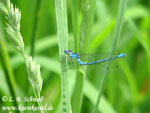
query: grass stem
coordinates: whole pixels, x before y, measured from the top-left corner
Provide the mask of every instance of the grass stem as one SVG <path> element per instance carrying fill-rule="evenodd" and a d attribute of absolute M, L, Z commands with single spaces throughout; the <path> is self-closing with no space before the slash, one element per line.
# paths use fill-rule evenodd
<path fill-rule="evenodd" d="M 81 32 L 80 36 L 81 38 L 79 39 L 81 43 L 80 44 L 80 45 L 75 45 L 76 48 L 80 47 L 79 50 L 80 48 L 80 53 L 87 53 L 89 49 L 88 49 L 90 44 L 89 44 L 91 39 L 92 29 L 93 22 L 95 9 L 96 0 L 85 0 L 87 1 L 82 1 L 83 3 L 82 8 L 82 12 L 83 18 L 81 28 Z M 76 72 L 76 79 L 74 91 L 73 95 L 72 104 L 73 113 L 80 113 L 81 111 L 82 104 L 83 98 L 83 91 L 84 87 L 85 75 L 86 70 L 84 68 L 82 72 L 78 63 L 77 67 Z M 76 33 L 78 30 L 78 26 L 77 25 L 75 26 L 74 24 L 74 29 L 77 29 L 77 30 L 74 30 L 74 37 L 77 38 L 79 37 L 75 37 L 79 34 Z M 76 18 L 76 19 L 72 19 L 74 20 L 73 24 L 77 23 L 75 22 L 78 22 L 77 19 L 77 17 Z M 79 44 L 78 42 L 78 39 L 75 39 L 75 44 Z M 77 15 L 75 11 L 73 12 L 75 13 L 73 17 L 76 15 L 76 17 Z"/>
<path fill-rule="evenodd" d="M 68 85 L 67 71 L 63 71 L 66 70 L 66 62 L 63 61 L 65 60 L 65 61 L 67 60 L 63 57 L 64 55 L 64 50 L 67 50 L 68 48 L 68 30 L 67 15 L 67 11 L 66 0 L 55 0 L 56 16 L 57 24 L 58 40 L 59 44 L 59 48 L 60 60 L 64 62 L 62 62 L 61 63 L 61 95 L 62 109 L 61 113 L 70 113 L 72 112 L 70 102 L 69 90 Z"/>
<path fill-rule="evenodd" d="M 9 55 L 8 54 L 4 40 L 3 41 L 2 37 L 0 37 L 0 56 L 2 63 L 3 68 L 6 76 L 6 80 L 8 84 L 8 87 L 10 91 L 10 94 L 14 97 L 12 98 L 16 98 L 17 97 L 16 92 L 17 92 L 16 89 L 16 84 L 12 70 L 10 63 Z M 15 99 L 14 104 L 14 106 L 17 107 L 18 105 L 17 101 Z M 20 113 L 21 112 L 17 110 L 16 113 Z"/>
<path fill-rule="evenodd" d="M 120 37 L 121 31 L 123 26 L 123 22 L 125 13 L 126 6 L 127 4 L 127 0 L 119 0 L 119 3 L 118 12 L 116 26 L 115 26 L 112 37 L 113 40 L 111 48 L 111 49 L 112 54 L 115 50 L 117 45 L 117 43 Z M 93 113 L 97 113 L 99 103 L 102 93 L 102 89 L 103 91 L 104 84 L 107 78 L 108 73 L 108 69 L 105 69 L 104 74 L 104 75 L 100 84 L 98 97 L 96 103 L 95 107 L 94 108 Z M 107 65 L 108 68 L 111 62 L 108 62 Z M 111 55 L 110 57 L 112 57 Z"/>
<path fill-rule="evenodd" d="M 33 29 L 32 35 L 31 40 L 32 38 L 31 43 L 31 53 L 30 53 L 32 57 L 34 57 L 35 47 L 36 35 L 38 20 L 38 16 L 39 18 L 38 14 L 40 10 L 40 8 L 41 0 L 37 0 L 36 5 L 36 9 L 34 14 L 34 18 Z"/>

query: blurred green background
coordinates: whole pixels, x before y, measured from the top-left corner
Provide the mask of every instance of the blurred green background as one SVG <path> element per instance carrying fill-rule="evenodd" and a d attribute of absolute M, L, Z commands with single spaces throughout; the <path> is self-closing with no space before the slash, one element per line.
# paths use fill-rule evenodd
<path fill-rule="evenodd" d="M 127 53 L 127 58 L 121 59 L 115 62 L 120 66 L 117 69 L 114 67 L 110 69 L 110 72 L 104 87 L 103 95 L 101 99 L 99 111 L 102 113 L 150 113 L 150 99 L 149 95 L 150 87 L 150 17 L 149 13 L 150 3 L 148 0 L 128 0 L 124 23 L 120 39 L 118 42 L 116 52 Z M 21 32 L 25 45 L 25 50 L 29 55 L 31 52 L 31 47 L 32 37 L 35 37 L 35 58 L 41 65 L 41 70 L 43 81 L 43 87 L 41 95 L 45 97 L 43 104 L 53 105 L 54 109 L 47 113 L 59 113 L 60 109 L 61 88 L 60 73 L 60 66 L 58 45 L 57 30 L 55 7 L 54 0 L 11 0 L 17 8 L 21 10 L 22 17 L 21 20 Z M 118 9 L 118 4 L 119 0 L 97 0 L 95 9 L 95 13 L 94 22 L 92 28 L 92 38 L 90 46 L 90 52 L 108 52 L 109 43 L 116 21 L 116 16 Z M 12 72 L 13 77 L 15 84 L 16 92 L 15 92 L 17 96 L 25 97 L 27 95 L 33 95 L 32 89 L 29 83 L 27 78 L 27 74 L 24 62 L 22 56 L 14 49 L 7 36 L 5 31 L 6 23 L 6 19 L 4 19 L 3 15 L 0 15 L 0 36 L 1 40 L 6 48 L 6 54 L 9 58 L 7 64 Z M 98 70 L 92 70 L 87 74 L 86 78 L 84 95 L 81 113 L 91 113 L 91 111 L 96 102 L 99 84 L 101 77 Z M 7 81 L 6 74 L 4 70 L 4 64 L 2 63 L 4 59 L 0 58 L 0 106 L 12 105 L 14 103 L 7 102 L 3 102 L 2 99 L 3 96 L 11 96 L 10 86 Z M 69 48 L 74 50 L 74 45 L 72 29 L 71 5 L 70 4 L 71 0 L 67 0 L 68 23 L 69 37 Z M 70 93 L 72 96 L 73 84 L 74 86 L 75 76 L 74 71 L 70 71 L 68 75 Z M 0 113 L 8 113 L 6 111 L 2 111 L 2 106 L 0 109 Z M 24 104 L 30 105 L 33 103 L 21 103 Z M 32 113 L 32 111 L 28 112 Z"/>

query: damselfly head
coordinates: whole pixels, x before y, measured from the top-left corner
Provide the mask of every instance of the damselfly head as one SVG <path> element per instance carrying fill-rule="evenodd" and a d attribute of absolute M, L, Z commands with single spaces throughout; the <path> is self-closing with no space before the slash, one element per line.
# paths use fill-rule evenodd
<path fill-rule="evenodd" d="M 65 50 L 64 53 L 69 55 L 72 54 L 72 50 Z"/>

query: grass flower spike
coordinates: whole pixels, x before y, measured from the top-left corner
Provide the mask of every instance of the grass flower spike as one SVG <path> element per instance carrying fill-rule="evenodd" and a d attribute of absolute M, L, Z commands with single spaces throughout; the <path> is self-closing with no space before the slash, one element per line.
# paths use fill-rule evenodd
<path fill-rule="evenodd" d="M 40 70 L 40 65 L 34 61 L 30 55 L 30 57 L 25 54 L 24 49 L 24 44 L 23 39 L 20 32 L 20 24 L 21 14 L 19 10 L 19 9 L 13 7 L 13 3 L 12 5 L 9 0 L 1 0 L 0 3 L 0 12 L 5 15 L 6 18 L 8 19 L 7 28 L 6 28 L 8 36 L 13 45 L 23 56 L 25 60 L 28 73 L 29 77 L 29 81 L 30 79 L 32 86 L 33 84 L 33 88 L 35 88 L 36 93 L 39 95 L 41 91 L 42 87 L 42 80 Z"/>
<path fill-rule="evenodd" d="M 0 3 L 0 12 L 6 16 L 8 16 L 8 14 L 10 6 L 10 1 L 8 0 L 1 0 Z"/>
<path fill-rule="evenodd" d="M 26 56 L 27 62 L 26 60 L 27 65 L 28 75 L 29 75 L 29 79 L 31 82 L 35 90 L 36 94 L 40 95 L 40 94 L 42 87 L 42 81 L 40 69 L 40 65 L 38 64 L 37 63 L 34 59 L 32 59 L 31 55 L 30 57 Z"/>
<path fill-rule="evenodd" d="M 42 81 L 40 69 L 40 65 L 34 60 L 33 59 L 30 55 L 30 58 L 29 56 L 25 54 L 24 48 L 24 44 L 23 39 L 20 32 L 20 28 L 21 12 L 18 10 L 20 9 L 14 8 L 13 4 L 10 3 L 10 0 L 0 0 L 0 13 L 1 13 L 5 16 L 8 21 L 6 30 L 9 38 L 13 45 L 22 55 L 23 56 L 26 63 L 26 67 L 27 69 L 29 81 L 31 82 L 35 95 L 35 96 L 39 98 L 40 96 L 40 95 L 42 88 Z M 40 107 L 43 104 L 39 103 L 38 103 Z M 43 111 L 40 112 L 43 113 Z"/>
<path fill-rule="evenodd" d="M 13 44 L 13 45 L 19 52 L 23 52 L 24 46 L 23 40 L 21 35 L 20 32 L 20 27 L 21 13 L 18 9 L 13 7 L 13 3 L 12 5 L 9 0 L 1 0 L 0 3 L 0 11 L 3 15 L 4 14 L 8 21 L 6 31 L 7 29 L 7 33 L 10 40 Z"/>

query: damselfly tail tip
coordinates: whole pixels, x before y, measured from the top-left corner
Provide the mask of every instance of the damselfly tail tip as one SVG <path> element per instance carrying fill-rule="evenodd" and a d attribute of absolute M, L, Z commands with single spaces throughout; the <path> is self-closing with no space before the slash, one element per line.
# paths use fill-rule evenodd
<path fill-rule="evenodd" d="M 124 53 L 120 54 L 119 55 L 120 59 L 122 57 L 126 57 L 128 55 Z"/>

